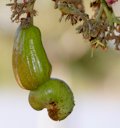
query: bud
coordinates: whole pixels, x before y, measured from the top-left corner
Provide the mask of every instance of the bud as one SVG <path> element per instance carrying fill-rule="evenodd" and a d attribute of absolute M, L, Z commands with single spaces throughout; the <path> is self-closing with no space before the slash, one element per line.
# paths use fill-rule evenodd
<path fill-rule="evenodd" d="M 118 1 L 119 0 L 106 0 L 107 4 L 110 5 L 111 5 Z"/>

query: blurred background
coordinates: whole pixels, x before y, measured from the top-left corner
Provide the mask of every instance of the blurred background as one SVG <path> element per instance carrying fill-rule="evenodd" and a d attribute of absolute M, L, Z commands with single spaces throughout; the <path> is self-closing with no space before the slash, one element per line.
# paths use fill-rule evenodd
<path fill-rule="evenodd" d="M 10 8 L 5 6 L 10 0 L 1 0 L 0 9 L 0 128 L 120 128 L 120 58 L 120 52 L 116 51 L 110 49 L 105 52 L 100 49 L 95 50 L 93 59 L 90 57 L 91 49 L 88 42 L 82 39 L 82 36 L 76 33 L 75 29 L 79 24 L 75 26 L 71 26 L 69 22 L 65 22 L 64 20 L 59 24 L 60 13 L 58 10 L 54 10 L 54 3 L 50 0 L 37 0 L 35 8 L 36 7 L 38 14 L 35 19 L 35 24 L 41 29 L 42 35 L 43 44 L 53 68 L 52 77 L 58 78 L 63 80 L 67 82 L 71 88 L 74 94 L 75 100 L 75 106 L 73 112 L 64 120 L 59 122 L 55 122 L 50 119 L 47 114 L 47 110 L 37 111 L 33 110 L 30 106 L 28 102 L 28 96 L 29 92 L 20 88 L 17 84 L 13 75 L 11 59 L 12 57 L 12 50 L 14 39 L 15 31 L 19 24 L 11 22 L 10 17 L 11 13 Z M 85 2 L 87 12 L 92 13 L 89 9 L 89 0 Z"/>

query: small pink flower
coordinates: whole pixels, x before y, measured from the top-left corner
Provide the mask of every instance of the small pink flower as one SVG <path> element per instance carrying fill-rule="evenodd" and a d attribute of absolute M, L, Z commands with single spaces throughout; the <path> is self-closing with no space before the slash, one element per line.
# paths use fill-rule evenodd
<path fill-rule="evenodd" d="M 118 1 L 119 0 L 106 0 L 107 4 L 110 5 Z"/>

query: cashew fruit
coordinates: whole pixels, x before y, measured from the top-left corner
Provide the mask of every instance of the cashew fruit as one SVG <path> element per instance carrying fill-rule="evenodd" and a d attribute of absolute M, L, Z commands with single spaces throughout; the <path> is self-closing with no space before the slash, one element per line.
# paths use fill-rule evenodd
<path fill-rule="evenodd" d="M 20 25 L 18 29 L 17 30 L 16 34 L 13 48 L 13 52 L 12 61 L 14 74 L 17 81 L 20 86 L 28 90 L 33 90 L 37 88 L 40 85 L 47 81 L 50 77 L 52 68 L 50 63 L 48 59 L 42 43 L 40 29 L 33 25 L 29 25 L 29 26 L 24 28 Z"/>
<path fill-rule="evenodd" d="M 29 102 L 32 108 L 36 110 L 41 110 L 45 108 L 47 108 L 48 114 L 50 118 L 56 121 L 58 120 L 62 120 L 66 118 L 72 111 L 74 106 L 74 99 L 73 94 L 71 90 L 67 84 L 63 81 L 58 79 L 54 79 L 52 78 L 45 83 L 37 88 L 36 90 L 30 91 L 29 96 Z"/>

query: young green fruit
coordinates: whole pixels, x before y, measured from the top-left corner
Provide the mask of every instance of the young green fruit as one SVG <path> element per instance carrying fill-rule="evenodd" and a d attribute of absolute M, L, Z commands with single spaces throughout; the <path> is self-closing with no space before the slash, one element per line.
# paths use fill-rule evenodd
<path fill-rule="evenodd" d="M 19 85 L 24 88 L 29 90 L 33 90 L 37 88 L 40 85 L 45 82 L 50 78 L 51 70 L 51 65 L 48 59 L 42 44 L 41 35 L 40 29 L 35 26 L 31 25 L 29 27 L 23 28 L 20 26 L 17 31 L 16 34 L 13 50 L 12 63 L 13 61 L 13 69 L 15 77 Z"/>
<path fill-rule="evenodd" d="M 50 118 L 56 121 L 58 120 L 62 120 L 66 118 L 72 111 L 74 106 L 74 99 L 73 94 L 71 90 L 67 84 L 63 81 L 58 79 L 51 79 L 42 85 L 38 87 L 39 88 L 33 91 L 30 91 L 29 98 L 29 102 L 32 108 L 34 108 L 36 110 L 41 110 L 45 108 L 47 108 Z"/>

